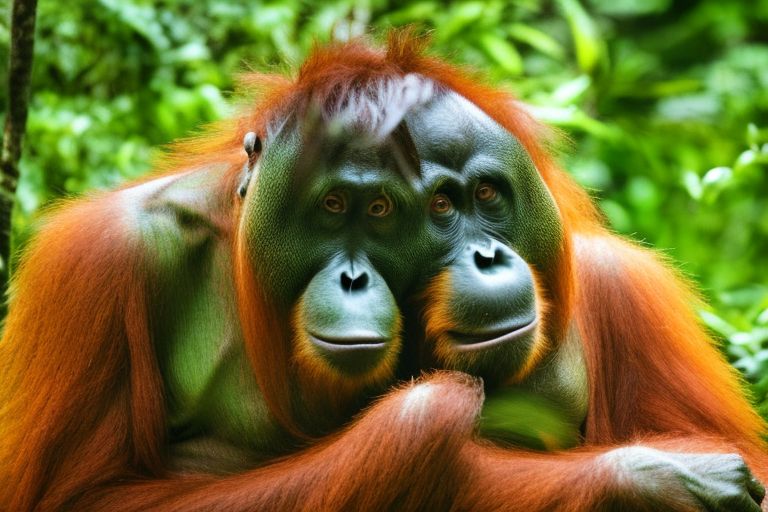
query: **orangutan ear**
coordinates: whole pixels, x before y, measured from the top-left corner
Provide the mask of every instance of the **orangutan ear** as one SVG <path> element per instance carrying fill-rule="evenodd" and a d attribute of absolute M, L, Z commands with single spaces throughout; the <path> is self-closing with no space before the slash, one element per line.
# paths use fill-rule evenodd
<path fill-rule="evenodd" d="M 242 199 L 246 195 L 248 186 L 250 182 L 256 162 L 262 150 L 262 143 L 260 137 L 254 132 L 247 132 L 244 137 L 243 142 L 243 146 L 248 158 L 247 162 L 244 167 L 242 173 L 242 177 L 238 187 L 238 194 Z"/>

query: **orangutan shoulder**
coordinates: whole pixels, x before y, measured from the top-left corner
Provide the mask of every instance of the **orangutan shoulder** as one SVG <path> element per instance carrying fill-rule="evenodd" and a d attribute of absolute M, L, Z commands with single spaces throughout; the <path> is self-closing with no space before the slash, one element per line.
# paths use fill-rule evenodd
<path fill-rule="evenodd" d="M 127 187 L 119 192 L 119 198 L 124 207 L 124 218 L 129 229 L 139 234 L 145 248 L 150 252 L 154 252 L 164 260 L 171 259 L 178 260 L 193 251 L 230 240 L 234 199 L 234 191 L 230 194 L 219 194 L 221 174 L 225 170 L 218 166 L 174 173 Z"/>

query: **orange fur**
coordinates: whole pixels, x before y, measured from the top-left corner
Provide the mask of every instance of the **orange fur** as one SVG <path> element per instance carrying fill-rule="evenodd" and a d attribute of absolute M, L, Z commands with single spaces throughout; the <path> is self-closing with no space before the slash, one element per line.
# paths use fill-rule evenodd
<path fill-rule="evenodd" d="M 361 398 L 369 397 L 383 392 L 388 384 L 393 380 L 401 343 L 402 320 L 398 317 L 393 332 L 397 333 L 396 337 L 389 341 L 389 350 L 377 368 L 358 377 L 342 373 L 332 367 L 318 356 L 302 325 L 302 310 L 304 304 L 301 299 L 295 307 L 292 322 L 294 336 L 292 344 L 294 348 L 292 360 L 296 366 L 296 378 L 301 382 L 300 389 L 313 389 L 313 398 L 317 398 L 316 403 L 325 410 L 318 410 L 315 414 L 336 417 L 343 417 L 348 414 L 351 407 L 358 406 Z"/>
<path fill-rule="evenodd" d="M 290 376 L 290 354 L 288 344 L 291 338 L 288 328 L 289 317 L 279 314 L 269 302 L 269 298 L 265 296 L 257 282 L 257 278 L 254 274 L 254 265 L 258 263 L 250 261 L 249 254 L 244 245 L 243 227 L 241 222 L 239 235 L 234 239 L 234 255 L 235 277 L 241 326 L 247 354 L 253 367 L 256 379 L 272 414 L 293 435 L 301 437 L 307 436 L 296 424 L 293 414 L 293 406 L 286 384 Z"/>
<path fill-rule="evenodd" d="M 451 287 L 450 273 L 446 270 L 432 278 L 422 294 L 422 299 L 418 302 L 426 305 L 422 314 L 422 321 L 425 331 L 425 340 L 428 345 L 428 349 L 444 367 L 452 367 L 456 365 L 455 354 L 450 348 L 451 341 L 445 339 L 445 334 L 456 329 L 454 318 L 449 309 L 449 303 Z"/>
<path fill-rule="evenodd" d="M 536 293 L 536 315 L 539 320 L 539 324 L 537 328 L 536 338 L 533 349 L 524 366 L 515 374 L 510 376 L 507 383 L 517 383 L 523 381 L 541 362 L 547 354 L 551 351 L 554 344 L 547 337 L 547 333 L 552 331 L 549 327 L 551 318 L 555 315 L 560 315 L 559 311 L 553 309 L 546 298 L 547 292 L 539 273 L 532 269 L 532 275 L 534 282 L 534 289 Z"/>
<path fill-rule="evenodd" d="M 762 438 L 766 431 L 765 424 L 744 398 L 736 371 L 729 366 L 700 325 L 692 308 L 698 301 L 681 279 L 661 262 L 659 256 L 612 235 L 578 237 L 576 246 L 577 274 L 580 283 L 578 321 L 585 343 L 590 385 L 590 407 L 586 430 L 588 443 L 597 444 L 626 442 L 641 436 L 674 432 L 686 435 L 710 435 L 729 440 L 755 462 L 753 469 L 763 480 L 768 480 L 768 450 Z M 622 364 L 606 364 L 608 360 Z"/>
<path fill-rule="evenodd" d="M 454 340 L 447 334 L 458 329 L 449 306 L 452 291 L 450 271 L 444 270 L 430 280 L 417 303 L 425 305 L 422 314 L 422 322 L 424 326 L 426 348 L 436 359 L 439 367 L 459 370 L 474 367 L 481 355 L 468 352 L 459 353 L 453 348 Z M 545 290 L 538 275 L 534 273 L 535 288 L 537 296 L 536 303 L 538 323 L 533 345 L 522 367 L 505 380 L 510 383 L 520 382 L 532 371 L 551 349 L 551 345 L 546 337 L 551 310 L 544 296 Z"/>
<path fill-rule="evenodd" d="M 127 468 L 150 475 L 162 473 L 162 449 L 165 425 L 161 384 L 147 326 L 146 283 L 150 280 L 135 242 L 114 211 L 115 194 L 107 194 L 86 200 L 61 206 L 36 243 L 30 246 L 15 277 L 12 293 L 12 308 L 0 348 L 2 371 L 0 394 L 0 509 L 28 511 L 38 502 L 40 509 L 53 509 L 64 504 L 85 480 L 95 485 L 125 474 Z"/>

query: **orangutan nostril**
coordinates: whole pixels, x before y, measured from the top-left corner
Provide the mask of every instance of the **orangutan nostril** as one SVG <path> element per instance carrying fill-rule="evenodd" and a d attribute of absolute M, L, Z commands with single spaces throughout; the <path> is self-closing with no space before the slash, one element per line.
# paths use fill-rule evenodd
<path fill-rule="evenodd" d="M 367 286 L 369 281 L 369 277 L 367 272 L 363 272 L 353 277 L 351 277 L 345 270 L 341 275 L 341 285 L 344 290 L 351 293 L 352 292 L 364 290 Z"/>

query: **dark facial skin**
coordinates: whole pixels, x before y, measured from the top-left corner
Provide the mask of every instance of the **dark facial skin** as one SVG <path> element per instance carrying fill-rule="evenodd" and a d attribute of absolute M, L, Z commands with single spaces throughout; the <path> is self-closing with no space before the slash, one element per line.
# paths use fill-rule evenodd
<path fill-rule="evenodd" d="M 426 226 L 434 252 L 434 267 L 425 274 L 432 276 L 424 295 L 426 344 L 435 357 L 437 366 L 466 371 L 493 381 L 522 374 L 543 343 L 542 299 L 535 291 L 533 269 L 546 273 L 553 264 L 562 235 L 556 206 L 527 154 L 517 140 L 473 105 L 454 93 L 447 93 L 409 114 L 406 120 L 420 157 Z"/>
<path fill-rule="evenodd" d="M 245 203 L 247 237 L 255 268 L 278 269 L 258 276 L 265 291 L 290 314 L 300 349 L 342 376 L 363 376 L 390 369 L 400 354 L 401 308 L 411 315 L 413 291 L 423 289 L 430 299 L 423 302 L 427 351 L 434 355 L 434 361 L 419 357 L 418 368 L 441 367 L 466 371 L 493 381 L 527 371 L 525 366 L 542 344 L 541 299 L 537 296 L 532 268 L 546 273 L 562 239 L 556 206 L 522 146 L 490 118 L 455 93 L 446 93 L 411 111 L 404 120 L 420 162 L 409 163 L 392 156 L 392 139 L 376 144 L 343 144 L 344 139 L 302 135 L 302 130 L 284 130 L 267 141 L 253 188 Z M 418 318 L 406 324 L 405 342 L 421 337 Z M 413 350 L 401 355 L 413 367 Z"/>
<path fill-rule="evenodd" d="M 408 175 L 388 153 L 391 141 L 365 145 L 342 144 L 345 137 L 300 136 L 303 130 L 292 129 L 277 134 L 267 143 L 250 193 L 245 204 L 247 238 L 255 268 L 274 269 L 258 276 L 264 291 L 286 311 L 290 311 L 299 352 L 315 359 L 316 364 L 338 375 L 356 378 L 378 378 L 392 370 L 400 349 L 401 315 L 398 305 L 417 277 L 424 274 L 424 262 L 430 261 L 429 242 L 422 223 L 413 223 L 414 219 L 423 216 L 417 190 L 404 176 Z"/>

